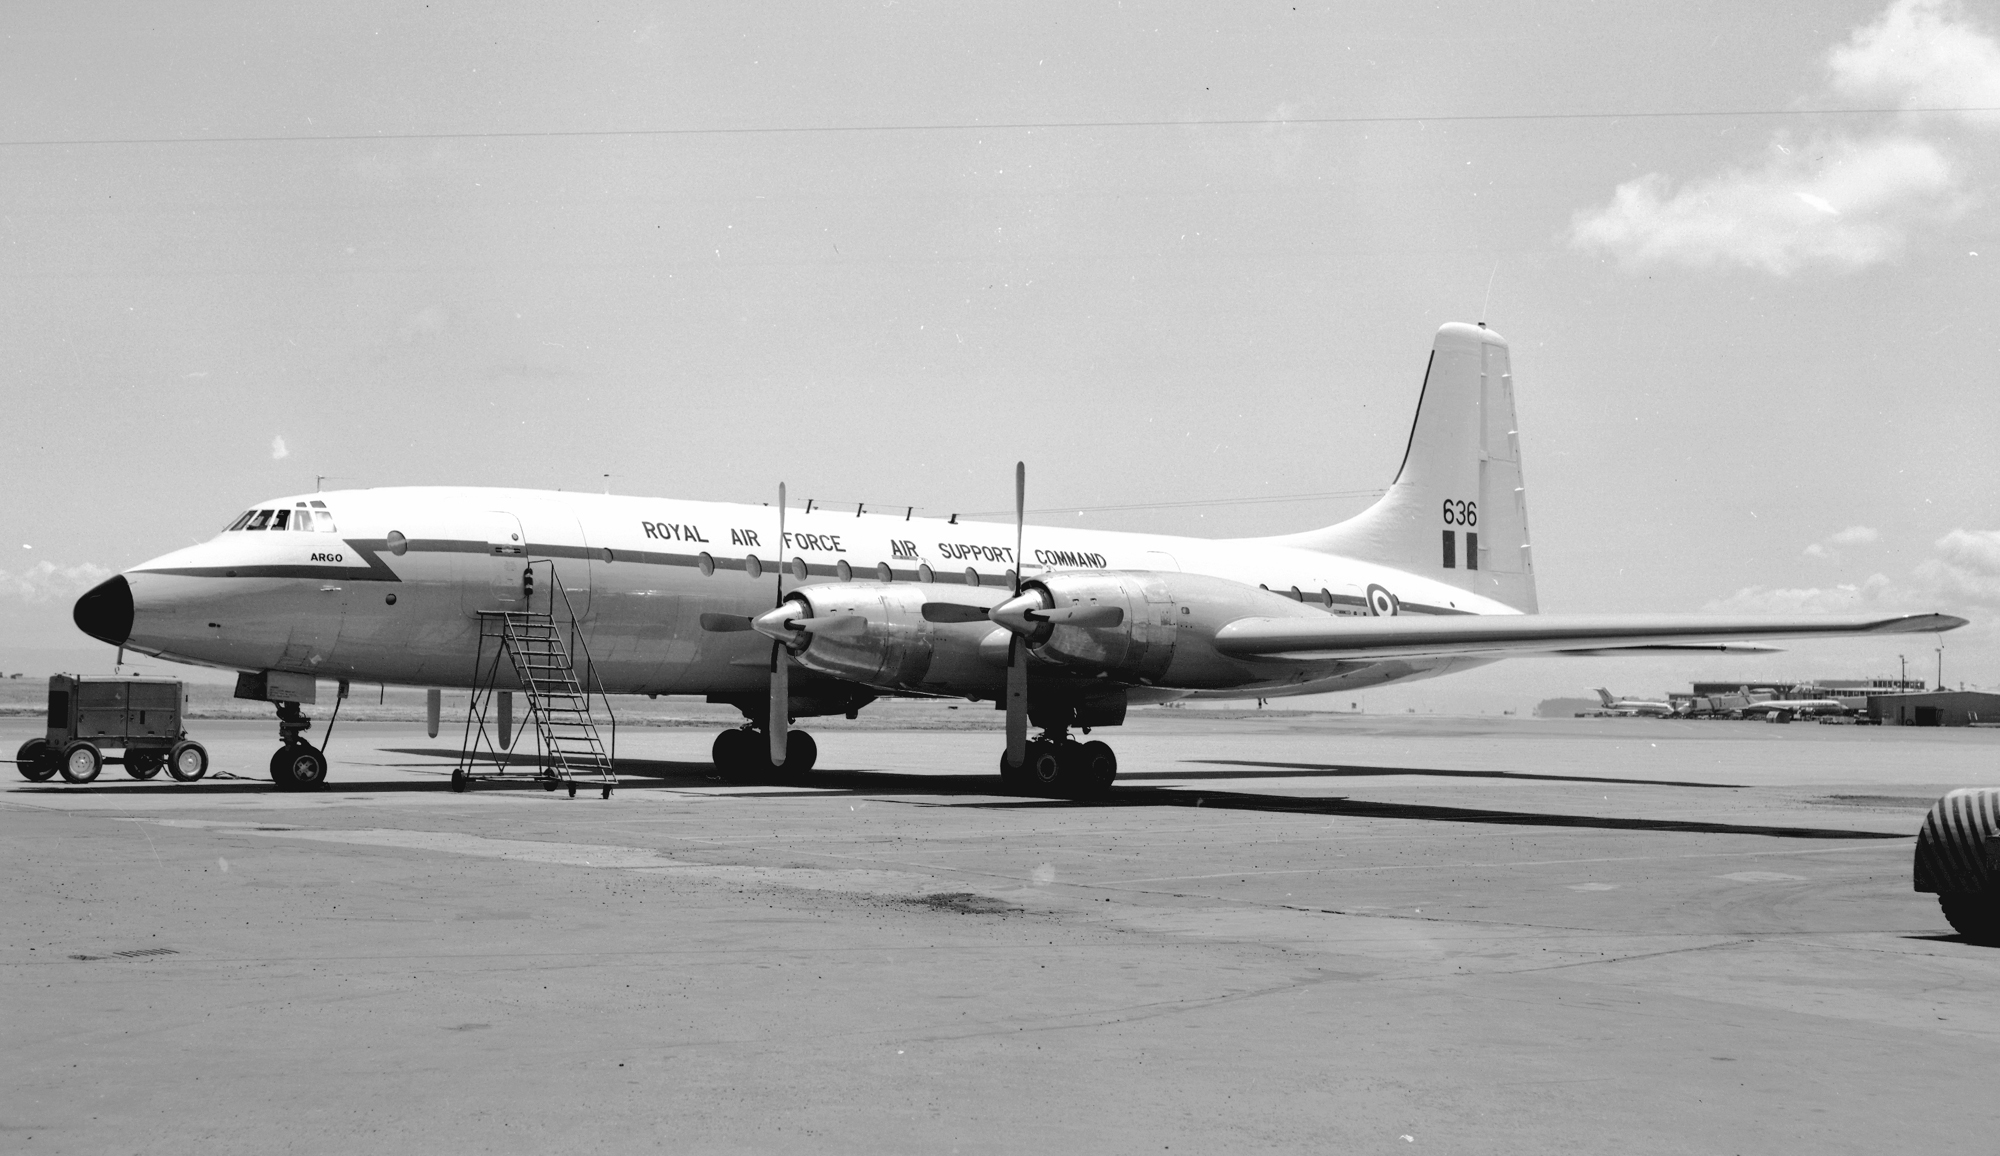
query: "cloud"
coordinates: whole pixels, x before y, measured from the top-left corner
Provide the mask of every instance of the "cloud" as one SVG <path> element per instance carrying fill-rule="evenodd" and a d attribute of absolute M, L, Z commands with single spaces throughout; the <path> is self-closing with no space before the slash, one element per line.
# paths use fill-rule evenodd
<path fill-rule="evenodd" d="M 1875 543 L 1880 537 L 1879 531 L 1871 527 L 1861 526 L 1850 526 L 1804 548 L 1803 552 L 1806 556 L 1828 560 L 1838 560 L 1841 556 L 1839 548 Z"/>
<path fill-rule="evenodd" d="M 1928 611 L 1960 612 L 1981 607 L 2000 608 L 2000 530 L 1969 530 L 1954 529 L 1933 544 L 1933 555 L 1914 565 L 1907 580 L 1898 581 L 1878 572 L 1861 582 L 1823 587 L 1746 587 L 1729 596 L 1709 602 L 1704 609 L 1719 613 L 1812 613 Z M 1870 527 L 1851 527 L 1828 538 L 1828 543 L 1849 537 L 1848 545 L 1876 541 L 1880 535 Z M 1835 556 L 1818 542 L 1805 551 L 1811 556 Z"/>
<path fill-rule="evenodd" d="M 271 445 L 271 456 L 273 460 L 282 460 L 289 456 L 289 451 L 285 441 L 281 435 L 273 438 Z"/>
<path fill-rule="evenodd" d="M 1898 0 L 1874 23 L 1854 31 L 1848 42 L 1833 49 L 1828 58 L 1833 89 L 1851 98 L 1909 108 L 2000 108 L 2000 44 L 1970 23 L 1959 4 L 1945 0 Z M 1994 113 L 1967 113 L 1965 119 L 1991 123 Z"/>
<path fill-rule="evenodd" d="M 42 603 L 82 593 L 111 577 L 114 571 L 90 562 L 62 568 L 49 561 L 41 561 L 21 572 L 0 571 L 0 596 L 32 603 Z"/>
<path fill-rule="evenodd" d="M 1851 271 L 1896 259 L 1918 230 L 1957 219 L 1975 199 L 1965 186 L 1965 168 L 1948 155 L 1945 144 L 1924 134 L 1939 124 L 1929 117 L 1868 134 L 1825 133 L 1802 142 L 1773 137 L 1761 163 L 1735 166 L 1709 177 L 1677 183 L 1655 172 L 1618 185 L 1607 205 L 1577 213 L 1570 231 L 1572 247 L 1609 253 L 1629 269 L 1674 265 L 1695 268 L 1740 267 L 1785 277 L 1811 265 Z M 1829 97 L 1904 109 L 2000 105 L 2000 42 L 1973 24 L 1957 5 L 1943 0 L 1896 0 L 1876 22 L 1856 30 L 1828 53 Z M 2000 128 L 2000 116 L 1968 113 L 1963 119 Z"/>
<path fill-rule="evenodd" d="M 448 313 L 434 305 L 408 315 L 399 329 L 399 337 L 407 343 L 421 337 L 435 336 L 444 330 L 448 322 Z"/>

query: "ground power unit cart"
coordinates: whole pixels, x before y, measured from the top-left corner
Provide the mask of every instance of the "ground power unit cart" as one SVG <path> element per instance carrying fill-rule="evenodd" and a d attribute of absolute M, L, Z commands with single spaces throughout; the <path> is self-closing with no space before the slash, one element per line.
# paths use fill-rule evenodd
<path fill-rule="evenodd" d="M 122 764 L 133 779 L 150 779 L 164 769 L 177 781 L 192 782 L 205 776 L 209 755 L 201 744 L 188 740 L 182 725 L 187 693 L 179 680 L 136 678 L 90 678 L 68 675 L 50 677 L 46 736 L 26 741 L 17 751 L 16 766 L 24 777 L 41 783 L 60 773 L 67 782 L 79 784 L 93 781 L 106 763 Z M 123 750 L 122 756 L 105 756 L 106 748 Z"/>

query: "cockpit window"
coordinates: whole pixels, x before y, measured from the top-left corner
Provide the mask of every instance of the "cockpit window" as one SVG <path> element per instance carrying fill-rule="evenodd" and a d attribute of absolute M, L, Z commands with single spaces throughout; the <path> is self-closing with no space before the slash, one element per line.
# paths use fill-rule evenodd
<path fill-rule="evenodd" d="M 338 533 L 337 529 L 330 512 L 323 508 L 315 514 L 318 531 L 322 533 Z"/>
<path fill-rule="evenodd" d="M 258 510 L 244 528 L 247 531 L 260 531 L 265 529 L 270 521 L 273 511 L 267 510 Z"/>
<path fill-rule="evenodd" d="M 246 511 L 227 527 L 224 532 L 229 532 L 241 530 L 257 511 L 253 510 Z"/>
<path fill-rule="evenodd" d="M 287 530 L 291 511 L 283 509 L 275 510 L 272 521 L 268 528 L 274 531 Z"/>

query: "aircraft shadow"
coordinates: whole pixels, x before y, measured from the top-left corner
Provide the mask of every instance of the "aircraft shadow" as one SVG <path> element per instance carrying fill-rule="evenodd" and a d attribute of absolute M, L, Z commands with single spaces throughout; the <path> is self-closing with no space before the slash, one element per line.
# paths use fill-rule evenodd
<path fill-rule="evenodd" d="M 1273 771 L 1194 772 L 1151 772 L 1119 775 L 1120 780 L 1210 778 L 1354 777 L 1409 776 L 1661 786 L 1732 790 L 1743 789 L 1743 785 L 1687 781 L 1514 772 L 1360 766 L 1347 764 L 1322 764 L 1242 760 L 1205 759 L 1187 761 L 1199 764 L 1259 768 L 1278 768 Z"/>
<path fill-rule="evenodd" d="M 859 770 L 836 770 L 731 778 L 720 776 L 710 762 L 618 759 L 619 790 L 733 787 L 759 788 L 756 797 L 867 795 L 925 796 L 939 800 L 921 805 L 979 809 L 1055 809 L 1165 807 L 1487 825 L 1760 836 L 1820 840 L 1906 839 L 1910 833 L 1588 814 L 1569 814 L 1358 800 L 1342 796 L 1292 796 L 1224 790 L 1172 789 L 1133 782 L 1143 778 L 1188 778 L 1175 772 L 1126 776 L 1104 796 L 1088 799 L 1066 799 L 1012 792 L 990 774 L 938 775 Z M 1244 763 L 1293 770 L 1287 777 L 1332 777 L 1385 774 L 1705 786 L 1714 784 L 1438 770 Z M 191 784 L 52 785 L 41 790 L 131 794 L 271 792 L 276 785 L 255 780 L 210 782 Z M 441 781 L 368 782 L 342 777 L 329 784 L 326 791 L 417 792 L 450 789 Z M 482 780 L 476 789 L 540 789 L 542 784 L 526 775 Z M 432 749 L 389 749 L 387 753 L 457 760 L 458 750 Z M 507 765 L 528 768 L 537 762 L 531 753 L 515 752 L 506 757 Z M 1269 771 L 1241 772 L 1246 777 L 1269 777 Z"/>

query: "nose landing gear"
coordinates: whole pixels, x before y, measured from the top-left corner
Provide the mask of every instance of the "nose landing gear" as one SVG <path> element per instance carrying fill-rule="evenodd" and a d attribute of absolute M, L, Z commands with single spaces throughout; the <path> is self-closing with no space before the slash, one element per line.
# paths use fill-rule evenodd
<path fill-rule="evenodd" d="M 280 789 L 297 790 L 319 789 L 325 785 L 328 771 L 326 758 L 320 750 L 304 740 L 303 732 L 312 727 L 312 720 L 304 716 L 296 702 L 280 702 L 276 704 L 282 745 L 271 757 L 268 769 L 272 780 Z"/>
<path fill-rule="evenodd" d="M 1010 765 L 1004 752 L 1000 760 L 1000 772 L 1004 783 L 1013 790 L 1073 798 L 1096 797 L 1109 790 L 1117 774 L 1117 761 L 1113 748 L 1101 741 L 1078 742 L 1069 735 L 1067 728 L 1051 728 L 1029 741 L 1025 758 L 1019 768 Z"/>

